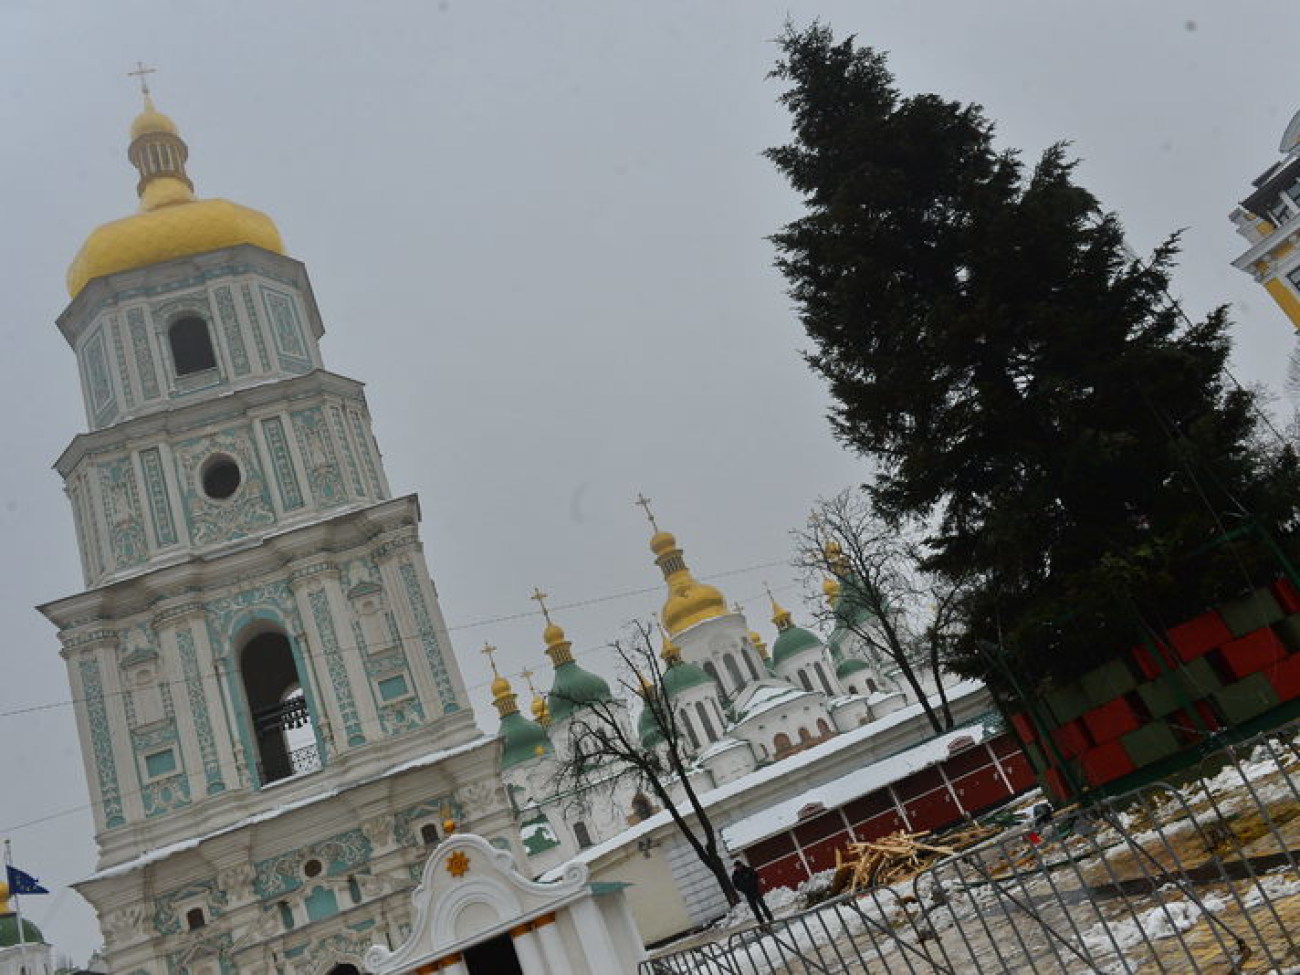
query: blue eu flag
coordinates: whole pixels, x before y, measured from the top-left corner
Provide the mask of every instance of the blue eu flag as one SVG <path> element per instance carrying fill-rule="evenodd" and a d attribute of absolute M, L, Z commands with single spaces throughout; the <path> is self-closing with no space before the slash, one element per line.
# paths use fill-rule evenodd
<path fill-rule="evenodd" d="M 12 866 L 6 866 L 7 878 L 10 894 L 22 895 L 39 894 L 49 894 L 48 890 L 39 884 L 36 878 Z"/>

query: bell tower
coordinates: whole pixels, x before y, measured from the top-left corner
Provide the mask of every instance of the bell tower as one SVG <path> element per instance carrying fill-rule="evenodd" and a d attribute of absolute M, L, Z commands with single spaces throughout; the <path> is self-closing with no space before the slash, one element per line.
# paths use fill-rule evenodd
<path fill-rule="evenodd" d="M 507 845 L 513 830 L 498 773 L 497 744 L 476 727 L 422 550 L 417 497 L 391 495 L 360 382 L 326 370 L 319 345 L 325 328 L 304 267 L 286 254 L 277 227 L 267 215 L 224 199 L 197 199 L 185 168 L 189 148 L 144 88 L 144 109 L 131 126 L 128 156 L 138 172 L 139 212 L 93 230 L 68 270 L 70 303 L 57 321 L 77 360 L 88 424 L 55 463 L 71 503 L 86 589 L 40 608 L 58 628 L 75 704 L 100 853 L 96 872 L 78 887 L 99 913 L 110 970 L 123 975 L 326 972 L 339 965 L 360 966 L 363 949 L 378 942 L 401 943 L 409 927 L 409 895 L 432 844 L 458 825 Z"/>

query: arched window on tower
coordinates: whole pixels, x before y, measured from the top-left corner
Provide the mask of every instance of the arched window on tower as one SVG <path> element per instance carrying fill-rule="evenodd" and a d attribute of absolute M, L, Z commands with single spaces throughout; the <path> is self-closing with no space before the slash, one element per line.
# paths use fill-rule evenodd
<path fill-rule="evenodd" d="M 711 660 L 703 663 L 703 668 L 710 677 L 721 687 L 721 682 L 718 677 L 717 668 Z"/>
<path fill-rule="evenodd" d="M 802 669 L 798 671 L 798 678 L 804 690 L 811 692 L 813 689 L 811 682 L 806 671 Z"/>
<path fill-rule="evenodd" d="M 287 636 L 278 630 L 258 633 L 246 642 L 239 653 L 240 671 L 248 708 L 252 719 L 257 751 L 257 780 L 264 785 L 296 774 L 314 771 L 322 766 L 315 731 Z"/>
<path fill-rule="evenodd" d="M 637 793 L 633 798 L 631 802 L 632 813 L 636 821 L 643 821 L 653 815 L 654 810 L 649 798 L 642 793 Z"/>
<path fill-rule="evenodd" d="M 683 707 L 679 714 L 679 722 L 681 726 L 685 731 L 691 747 L 692 751 L 698 751 L 699 747 L 699 740 L 692 725 L 688 711 Z"/>
<path fill-rule="evenodd" d="M 703 702 L 697 701 L 695 706 L 699 718 L 706 738 L 710 742 L 714 741 L 716 737 L 712 723 Z"/>
<path fill-rule="evenodd" d="M 573 824 L 573 828 L 575 839 L 580 849 L 587 849 L 593 845 L 588 828 L 584 822 L 578 821 Z"/>
<path fill-rule="evenodd" d="M 733 682 L 733 687 L 734 691 L 739 692 L 743 687 L 745 682 L 740 670 L 732 654 L 726 653 L 723 658 L 723 662 L 726 669 Z"/>
<path fill-rule="evenodd" d="M 781 732 L 774 735 L 773 746 L 775 757 L 780 758 L 791 749 L 791 740 L 786 733 Z"/>
<path fill-rule="evenodd" d="M 821 661 L 814 661 L 814 668 L 820 683 L 828 697 L 834 697 L 835 693 L 832 689 L 830 682 Z"/>
<path fill-rule="evenodd" d="M 758 653 L 751 647 L 747 646 L 742 649 L 741 654 L 746 663 L 752 679 L 756 681 L 760 679 L 758 668 L 755 662 Z"/>
<path fill-rule="evenodd" d="M 210 369 L 215 368 L 216 359 L 207 323 L 199 316 L 187 316 L 172 323 L 168 330 L 168 339 L 177 376 L 184 376 Z"/>

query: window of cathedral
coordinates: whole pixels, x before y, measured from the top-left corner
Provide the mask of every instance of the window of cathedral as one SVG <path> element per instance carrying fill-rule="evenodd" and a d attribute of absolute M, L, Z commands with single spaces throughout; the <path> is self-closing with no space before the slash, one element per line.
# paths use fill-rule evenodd
<path fill-rule="evenodd" d="M 421 825 L 419 829 L 420 836 L 422 843 L 426 846 L 432 846 L 437 844 L 440 840 L 439 830 L 435 823 L 429 822 Z"/>
<path fill-rule="evenodd" d="M 869 692 L 874 693 L 878 691 L 878 687 L 876 683 L 872 678 L 868 677 L 866 680 L 867 687 Z"/>
<path fill-rule="evenodd" d="M 787 734 L 780 732 L 774 736 L 773 744 L 775 756 L 779 758 L 791 748 L 791 740 Z"/>
<path fill-rule="evenodd" d="M 828 737 L 832 734 L 832 730 L 826 720 L 818 717 L 817 726 L 820 736 Z"/>
<path fill-rule="evenodd" d="M 238 489 L 242 481 L 242 474 L 236 461 L 227 454 L 215 454 L 204 462 L 200 471 L 200 479 L 203 492 L 208 497 L 215 500 L 223 500 L 231 497 Z"/>
<path fill-rule="evenodd" d="M 759 673 L 755 661 L 756 652 L 751 646 L 745 645 L 742 649 L 742 657 L 745 661 L 752 679 L 756 681 L 759 680 Z"/>
<path fill-rule="evenodd" d="M 699 717 L 705 738 L 709 741 L 713 741 L 716 737 L 712 722 L 703 703 L 697 701 L 695 706 Z"/>
<path fill-rule="evenodd" d="M 718 678 L 717 670 L 713 662 L 710 660 L 703 663 L 703 668 L 713 680 L 721 686 L 721 683 Z"/>
<path fill-rule="evenodd" d="M 799 680 L 804 690 L 811 692 L 813 689 L 811 682 L 806 671 L 801 669 L 798 673 Z"/>
<path fill-rule="evenodd" d="M 314 858 L 305 862 L 303 866 L 303 872 L 306 878 L 313 878 L 319 876 L 323 870 L 323 866 L 320 860 Z"/>
<path fill-rule="evenodd" d="M 684 728 L 692 750 L 699 750 L 699 741 L 691 722 L 689 713 L 683 708 L 679 715 L 681 726 Z"/>
<path fill-rule="evenodd" d="M 807 728 L 801 726 L 798 730 L 798 733 L 801 745 L 806 745 L 812 742 L 813 738 L 811 734 Z"/>
<path fill-rule="evenodd" d="M 381 701 L 388 702 L 410 695 L 409 689 L 404 675 L 400 674 L 377 681 L 377 685 Z"/>
<path fill-rule="evenodd" d="M 292 930 L 295 926 L 295 921 L 292 909 L 287 901 L 281 900 L 277 905 L 282 925 L 285 930 Z"/>
<path fill-rule="evenodd" d="M 196 930 L 205 926 L 206 922 L 205 916 L 202 908 L 197 907 L 187 910 L 185 916 L 188 930 Z"/>
<path fill-rule="evenodd" d="M 318 769 L 321 765 L 312 715 L 302 688 L 290 642 L 284 632 L 273 630 L 257 634 L 242 645 L 238 657 L 247 709 L 256 744 L 257 778 L 262 785 Z"/>
<path fill-rule="evenodd" d="M 653 813 L 653 808 L 649 799 L 643 793 L 639 793 L 633 797 L 631 804 L 633 814 L 637 822 L 642 821 L 650 817 Z"/>
<path fill-rule="evenodd" d="M 144 759 L 147 776 L 152 779 L 172 773 L 176 770 L 176 760 L 174 751 L 170 748 L 162 751 L 146 755 Z"/>
<path fill-rule="evenodd" d="M 738 691 L 742 688 L 745 682 L 738 666 L 732 654 L 726 653 L 723 658 L 724 665 L 729 675 L 732 678 L 734 690 Z"/>
<path fill-rule="evenodd" d="M 207 324 L 203 319 L 197 316 L 186 316 L 174 322 L 168 329 L 168 339 L 177 376 L 184 376 L 215 368 L 216 359 Z"/>
<path fill-rule="evenodd" d="M 578 821 L 573 824 L 573 828 L 575 839 L 580 849 L 587 849 L 593 845 L 588 828 L 583 821 Z"/>
<path fill-rule="evenodd" d="M 821 661 L 814 661 L 814 667 L 819 681 L 828 697 L 835 696 L 830 684 L 829 680 Z"/>

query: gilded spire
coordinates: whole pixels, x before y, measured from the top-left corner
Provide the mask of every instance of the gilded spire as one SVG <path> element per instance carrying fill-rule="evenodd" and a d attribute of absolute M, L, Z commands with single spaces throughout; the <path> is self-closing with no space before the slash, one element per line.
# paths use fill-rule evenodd
<path fill-rule="evenodd" d="M 670 593 L 661 610 L 662 621 L 669 634 L 674 636 L 687 628 L 703 621 L 725 615 L 727 608 L 723 594 L 714 587 L 695 580 L 685 562 L 682 551 L 671 533 L 659 529 L 649 510 L 649 500 L 638 494 L 636 504 L 645 508 L 652 527 L 657 529 L 650 540 L 650 547 Z"/>
<path fill-rule="evenodd" d="M 509 715 L 517 712 L 517 699 L 508 680 L 500 674 L 495 663 L 494 655 L 497 651 L 496 647 L 486 642 L 480 652 L 488 658 L 494 677 L 491 686 L 494 705 L 503 719 Z"/>
<path fill-rule="evenodd" d="M 145 77 L 156 70 L 137 62 L 137 69 L 127 74 L 139 79 L 144 107 L 130 127 L 131 142 L 128 148 L 128 158 L 141 174 L 137 188 L 141 211 L 145 212 L 194 200 L 193 185 L 184 169 L 189 149 L 179 135 L 178 128 L 170 118 L 157 110 Z"/>
<path fill-rule="evenodd" d="M 791 613 L 779 605 L 775 599 L 769 586 L 764 582 L 764 586 L 770 601 L 773 614 L 772 621 L 777 627 L 780 632 L 788 629 L 793 625 Z"/>
<path fill-rule="evenodd" d="M 822 590 L 829 606 L 833 609 L 837 603 L 841 590 L 841 584 L 837 579 L 829 577 L 823 580 L 822 586 Z"/>
<path fill-rule="evenodd" d="M 131 125 L 127 156 L 138 172 L 139 212 L 97 227 L 86 239 L 67 272 L 68 293 L 74 298 L 94 279 L 171 260 L 246 244 L 277 254 L 284 254 L 283 244 L 274 222 L 264 214 L 224 199 L 197 200 L 185 167 L 189 151 L 175 123 L 155 107 L 146 77 L 156 70 L 140 64 L 128 74 L 139 81 L 143 106 Z"/>
<path fill-rule="evenodd" d="M 551 717 L 545 699 L 539 692 L 533 683 L 533 671 L 525 669 L 522 673 L 532 695 L 531 710 L 535 721 L 544 727 L 548 726 L 551 722 Z"/>

